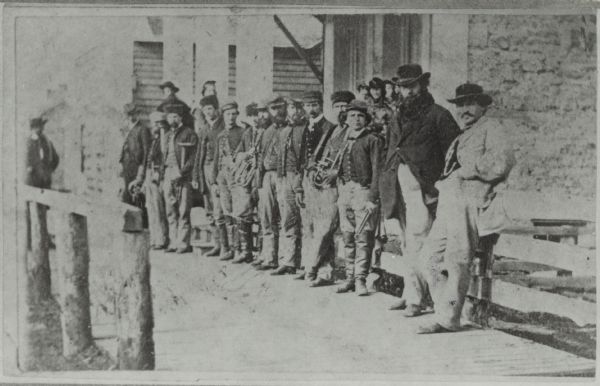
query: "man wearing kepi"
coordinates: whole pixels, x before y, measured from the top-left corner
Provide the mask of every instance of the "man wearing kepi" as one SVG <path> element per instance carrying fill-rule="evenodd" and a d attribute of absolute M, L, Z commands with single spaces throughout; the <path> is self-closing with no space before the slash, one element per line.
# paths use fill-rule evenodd
<path fill-rule="evenodd" d="M 191 252 L 190 237 L 191 226 L 190 222 L 191 200 L 191 188 L 192 174 L 197 146 L 197 137 L 192 128 L 183 125 L 182 118 L 186 111 L 180 104 L 165 105 L 164 109 L 167 114 L 167 121 L 170 127 L 165 139 L 166 147 L 164 157 L 164 171 L 163 190 L 169 227 L 169 246 L 166 251 L 170 252 L 185 253 Z"/>
<path fill-rule="evenodd" d="M 428 89 L 430 73 L 423 73 L 421 66 L 417 64 L 407 64 L 399 67 L 397 72 L 402 102 L 399 106 L 395 119 L 390 120 L 387 133 L 388 145 L 384 176 L 381 181 L 382 203 L 384 218 L 398 218 L 404 234 L 403 256 L 407 256 L 410 267 L 418 264 L 417 256 L 424 240 L 430 229 L 434 218 L 438 192 L 433 185 L 442 172 L 445 153 L 453 139 L 459 134 L 459 128 L 449 111 L 436 104 Z M 405 286 L 403 298 L 394 308 L 401 308 L 408 304 L 405 311 L 405 316 L 416 316 L 431 302 L 426 283 L 418 270 L 412 269 L 406 276 L 407 281 L 415 284 Z"/>
<path fill-rule="evenodd" d="M 333 284 L 332 274 L 335 255 L 334 234 L 339 222 L 339 218 L 337 205 L 338 195 L 336 180 L 338 174 L 342 151 L 346 138 L 345 110 L 347 106 L 356 97 L 349 91 L 339 91 L 333 93 L 331 97 L 333 114 L 337 119 L 337 124 L 324 132 L 312 156 L 309 160 L 305 169 L 305 178 L 303 179 L 304 205 L 301 209 L 302 225 L 302 263 L 306 272 L 305 277 L 311 287 Z"/>
<path fill-rule="evenodd" d="M 146 207 L 148 214 L 151 246 L 154 250 L 163 249 L 167 247 L 169 231 L 168 226 L 164 197 L 161 190 L 161 180 L 163 156 L 161 145 L 161 134 L 165 135 L 168 128 L 165 114 L 160 112 L 155 111 L 150 114 L 152 140 L 146 165 L 146 174 L 144 184 L 144 188 L 146 200 Z"/>
<path fill-rule="evenodd" d="M 492 99 L 479 85 L 467 83 L 456 88 L 456 97 L 448 101 L 456 105 L 456 112 L 461 122 L 462 132 L 451 145 L 446 155 L 443 174 L 436 186 L 439 191 L 439 200 L 436 218 L 430 233 L 421 252 L 422 259 L 428 261 L 423 268 L 427 273 L 435 307 L 435 321 L 420 327 L 418 333 L 435 333 L 459 330 L 461 313 L 470 281 L 470 266 L 480 237 L 499 232 L 506 224 L 507 220 L 501 195 L 494 192 L 494 187 L 506 179 L 515 162 L 514 151 L 508 141 L 509 135 L 501 125 L 485 117 L 488 107 L 492 103 Z"/>
<path fill-rule="evenodd" d="M 257 266 L 258 270 L 278 269 L 279 245 L 279 230 L 280 214 L 277 190 L 277 166 L 281 157 L 279 141 L 280 137 L 279 133 L 286 125 L 286 102 L 281 96 L 273 95 L 267 103 L 269 116 L 272 123 L 265 131 L 261 138 L 259 157 L 259 214 L 262 230 L 262 247 L 261 256 L 262 264 Z M 261 115 L 268 113 L 259 111 L 259 120 Z"/>
<path fill-rule="evenodd" d="M 296 194 L 301 191 L 302 169 L 302 152 L 306 126 L 307 121 L 300 102 L 286 97 L 287 125 L 279 131 L 279 151 L 280 157 L 277 167 L 277 200 L 280 206 L 281 222 L 279 251 L 280 259 L 279 267 L 272 275 L 294 274 L 300 262 L 301 223 L 299 203 L 296 199 Z"/>
<path fill-rule="evenodd" d="M 197 185 L 198 189 L 203 195 L 206 211 L 211 227 L 211 233 L 215 246 L 205 254 L 208 256 L 217 256 L 221 252 L 219 233 L 215 225 L 214 214 L 214 209 L 218 203 L 218 192 L 214 190 L 215 182 L 212 178 L 213 164 L 217 136 L 223 131 L 223 122 L 218 110 L 218 101 L 215 95 L 209 95 L 204 97 L 200 100 L 200 104 L 202 112 L 202 124 L 197 122 L 198 148 L 193 176 L 193 185 Z"/>
<path fill-rule="evenodd" d="M 383 142 L 382 138 L 366 129 L 371 118 L 367 111 L 369 106 L 364 102 L 355 100 L 348 105 L 346 122 L 348 126 L 348 143 L 343 152 L 338 182 L 338 189 L 339 193 L 338 206 L 340 217 L 340 226 L 343 236 L 346 265 L 346 283 L 337 289 L 338 293 L 354 291 L 360 296 L 368 295 L 365 281 L 368 274 L 374 242 L 374 232 L 376 224 L 376 211 L 378 207 L 379 193 L 378 179 L 380 171 Z"/>
<path fill-rule="evenodd" d="M 238 256 L 239 262 L 252 259 L 251 217 L 250 190 L 245 188 L 232 190 L 233 185 L 232 176 L 234 166 L 237 156 L 250 150 L 252 143 L 245 143 L 243 136 L 245 129 L 237 125 L 236 121 L 239 114 L 238 105 L 235 101 L 227 101 L 221 108 L 223 117 L 224 129 L 218 136 L 216 142 L 215 156 L 212 173 L 212 178 L 216 185 L 214 189 L 218 190 L 219 200 L 215 205 L 214 215 L 218 230 L 221 243 L 221 249 L 220 260 L 224 261 L 234 259 L 235 255 L 232 245 L 235 238 L 239 237 L 242 257 Z"/>

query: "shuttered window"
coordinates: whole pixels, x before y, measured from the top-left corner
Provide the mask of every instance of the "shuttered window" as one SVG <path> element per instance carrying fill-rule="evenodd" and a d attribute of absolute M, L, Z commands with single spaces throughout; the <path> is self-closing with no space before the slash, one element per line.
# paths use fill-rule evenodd
<path fill-rule="evenodd" d="M 229 45 L 228 50 L 228 96 L 232 97 L 236 96 L 236 45 Z"/>
<path fill-rule="evenodd" d="M 134 42 L 133 58 L 134 64 L 134 75 L 136 82 L 133 102 L 142 110 L 142 119 L 146 120 L 151 112 L 156 109 L 163 99 L 163 94 L 159 86 L 162 82 L 163 76 L 163 43 L 157 42 Z"/>
<path fill-rule="evenodd" d="M 322 91 L 322 86 L 319 81 L 306 63 L 296 52 L 292 47 L 274 47 L 274 54 L 273 79 L 273 91 L 286 96 L 299 97 L 303 92 L 310 91 Z M 307 50 L 306 50 L 316 67 L 322 70 L 321 47 L 321 43 Z"/>

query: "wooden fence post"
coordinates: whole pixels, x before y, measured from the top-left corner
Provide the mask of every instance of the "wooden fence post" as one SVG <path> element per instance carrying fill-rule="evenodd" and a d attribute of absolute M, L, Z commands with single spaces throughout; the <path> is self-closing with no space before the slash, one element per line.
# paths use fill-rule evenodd
<path fill-rule="evenodd" d="M 28 259 L 28 285 L 30 289 L 29 294 L 32 298 L 33 303 L 51 299 L 51 285 L 49 255 L 49 238 L 47 226 L 47 206 L 30 201 L 29 206 L 30 236 L 30 251 Z"/>
<path fill-rule="evenodd" d="M 57 251 L 58 273 L 60 288 L 61 323 L 62 329 L 63 355 L 68 356 L 78 353 L 91 346 L 93 342 L 91 326 L 89 286 L 89 251 L 87 225 L 87 220 L 84 216 L 72 213 L 61 213 L 57 227 Z"/>
<path fill-rule="evenodd" d="M 118 343 L 118 352 L 117 357 L 119 369 L 124 370 L 153 370 L 155 363 L 153 333 L 154 322 L 153 318 L 150 279 L 149 238 L 148 231 L 138 231 L 136 232 L 120 232 L 120 240 L 117 244 L 121 249 L 120 259 L 118 261 L 118 291 L 116 297 L 116 319 Z"/>
<path fill-rule="evenodd" d="M 32 348 L 31 333 L 32 335 L 32 324 L 30 320 L 31 314 L 31 305 L 32 297 L 30 294 L 28 262 L 27 263 L 31 241 L 31 227 L 29 202 L 21 202 L 17 210 L 17 235 L 19 236 L 17 285 L 18 329 L 17 356 L 18 368 L 22 371 L 27 371 L 31 370 L 33 365 L 31 356 Z"/>

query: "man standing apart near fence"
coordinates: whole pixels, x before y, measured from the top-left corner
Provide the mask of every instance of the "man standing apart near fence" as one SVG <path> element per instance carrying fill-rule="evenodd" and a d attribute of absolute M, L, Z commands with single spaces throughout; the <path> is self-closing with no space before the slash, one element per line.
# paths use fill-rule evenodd
<path fill-rule="evenodd" d="M 213 164 L 217 137 L 223 130 L 223 122 L 218 109 L 218 101 L 215 95 L 207 95 L 200 100 L 200 107 L 202 111 L 202 121 L 196 121 L 197 133 L 199 139 L 196 159 L 192 182 L 203 195 L 206 213 L 211 226 L 211 235 L 214 241 L 214 247 L 205 254 L 208 256 L 216 256 L 220 254 L 221 248 L 219 233 L 214 221 L 214 209 L 218 202 L 218 192 L 214 190 L 215 182 L 212 178 Z"/>
<path fill-rule="evenodd" d="M 185 253 L 191 252 L 190 238 L 191 226 L 190 222 L 191 200 L 191 188 L 192 174 L 197 146 L 197 137 L 192 128 L 183 125 L 182 121 L 185 110 L 180 104 L 166 105 L 167 121 L 170 127 L 165 139 L 166 147 L 164 158 L 164 169 L 163 192 L 165 198 L 166 210 L 169 226 L 169 246 L 166 251 L 170 252 Z"/>
<path fill-rule="evenodd" d="M 42 132 L 47 121 L 41 118 L 35 118 L 30 120 L 30 127 L 31 133 L 27 140 L 26 149 L 26 173 L 25 184 L 44 189 L 50 189 L 52 180 L 52 174 L 58 166 L 59 162 L 59 157 L 51 141 Z"/>
<path fill-rule="evenodd" d="M 333 284 L 333 272 L 335 256 L 334 233 L 339 225 L 339 217 L 337 205 L 338 195 L 336 180 L 338 175 L 342 152 L 346 139 L 347 127 L 345 123 L 345 112 L 347 105 L 356 97 L 349 91 L 337 91 L 332 94 L 331 98 L 333 114 L 337 117 L 337 124 L 324 132 L 312 156 L 309 160 L 305 169 L 303 183 L 303 189 L 305 206 L 301 208 L 303 229 L 302 236 L 302 264 L 305 268 L 305 278 L 311 287 L 315 287 Z M 317 168 L 319 162 L 323 166 Z"/>
<path fill-rule="evenodd" d="M 215 203 L 214 214 L 221 242 L 221 249 L 220 260 L 224 261 L 234 259 L 234 251 L 231 245 L 239 237 L 242 257 L 238 256 L 238 260 L 251 262 L 252 257 L 251 210 L 249 189 L 234 189 L 232 175 L 235 161 L 238 154 L 248 151 L 252 145 L 243 141 L 243 135 L 246 129 L 238 126 L 236 122 L 239 114 L 238 105 L 234 100 L 224 103 L 221 109 L 223 117 L 224 129 L 218 136 L 216 142 L 215 156 L 212 173 L 212 178 L 216 185 L 214 189 L 218 189 L 219 201 Z"/>
<path fill-rule="evenodd" d="M 439 177 L 444 163 L 444 155 L 452 141 L 460 132 L 457 124 L 449 111 L 438 105 L 428 91 L 430 73 L 423 73 L 421 66 L 416 63 L 399 66 L 397 73 L 401 96 L 401 100 L 396 117 L 391 119 L 388 134 L 388 148 L 385 175 L 382 179 L 382 201 L 384 218 L 398 218 L 404 235 L 403 255 L 407 257 L 410 266 L 405 281 L 413 284 L 405 286 L 403 298 L 393 309 L 402 308 L 406 305 L 405 316 L 416 316 L 430 303 L 430 294 L 424 279 L 413 266 L 419 264 L 417 257 L 422 244 L 430 229 L 434 218 L 438 192 L 433 185 Z"/>
<path fill-rule="evenodd" d="M 440 180 L 435 186 L 439 191 L 439 202 L 436 218 L 422 251 L 421 257 L 425 264 L 423 268 L 430 284 L 435 308 L 435 321 L 420 327 L 418 332 L 423 334 L 455 331 L 460 328 L 460 316 L 470 282 L 470 267 L 480 237 L 500 232 L 507 223 L 507 219 L 502 196 L 495 193 L 494 188 L 497 184 L 505 180 L 515 163 L 514 151 L 508 140 L 508 134 L 503 126 L 485 117 L 488 107 L 492 103 L 492 99 L 479 85 L 467 83 L 457 87 L 455 98 L 448 101 L 456 105 L 456 114 L 460 120 L 463 131 L 452 143 L 446 155 L 444 170 Z"/>
<path fill-rule="evenodd" d="M 164 137 L 169 129 L 165 114 L 157 111 L 150 114 L 152 140 L 146 165 L 146 171 L 144 184 L 145 198 L 145 203 L 148 214 L 151 248 L 155 250 L 163 249 L 167 248 L 169 232 L 164 198 L 161 188 L 161 178 L 163 162 L 163 154 L 161 146 L 162 137 Z"/>
<path fill-rule="evenodd" d="M 346 266 L 346 282 L 336 290 L 339 294 L 354 291 L 360 296 L 368 295 L 365 281 L 369 271 L 374 241 L 374 233 L 376 225 L 379 195 L 379 178 L 383 148 L 383 139 L 378 135 L 366 129 L 371 119 L 368 113 L 368 106 L 365 102 L 354 100 L 347 106 L 348 143 L 343 153 L 338 181 L 340 224 L 343 237 Z"/>
<path fill-rule="evenodd" d="M 259 155 L 259 216 L 261 221 L 262 239 L 261 264 L 256 266 L 257 270 L 268 270 L 278 268 L 279 246 L 280 205 L 277 198 L 277 166 L 281 157 L 279 141 L 280 137 L 279 133 L 286 125 L 286 101 L 281 97 L 275 94 L 265 103 L 269 111 L 259 110 L 259 122 L 263 120 L 272 122 L 262 136 Z"/>

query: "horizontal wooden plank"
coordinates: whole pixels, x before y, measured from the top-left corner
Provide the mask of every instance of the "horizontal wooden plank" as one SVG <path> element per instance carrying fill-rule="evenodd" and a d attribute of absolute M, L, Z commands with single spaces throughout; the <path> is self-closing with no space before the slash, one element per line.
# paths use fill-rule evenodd
<path fill-rule="evenodd" d="M 293 85 L 320 85 L 320 84 L 317 80 L 313 81 L 312 79 L 294 78 L 279 78 L 273 80 L 273 84 L 278 86 Z"/>
<path fill-rule="evenodd" d="M 529 237 L 509 234 L 502 234 L 494 248 L 494 255 L 508 257 L 542 264 L 567 270 L 572 271 L 574 275 L 588 275 L 592 272 L 596 272 L 596 260 L 595 251 L 561 243 L 533 239 Z"/>
<path fill-rule="evenodd" d="M 18 197 L 22 200 L 40 203 L 48 206 L 52 209 L 70 213 L 74 213 L 86 216 L 93 216 L 107 221 L 122 231 L 143 231 L 142 212 L 139 208 L 115 200 L 110 202 L 95 200 L 90 199 L 79 195 L 47 189 L 41 189 L 22 184 L 18 188 Z"/>
<path fill-rule="evenodd" d="M 498 279 L 494 279 L 492 293 L 492 302 L 501 306 L 527 313 L 532 312 L 542 312 L 569 318 L 579 326 L 592 325 L 596 325 L 596 304 L 581 300 L 567 297 L 522 286 L 516 284 L 508 283 Z"/>
<path fill-rule="evenodd" d="M 596 286 L 596 276 L 569 276 L 563 277 L 559 276 L 551 277 L 547 277 L 523 275 L 502 277 L 502 280 L 528 287 L 534 287 L 542 289 L 553 290 L 564 289 L 583 292 L 595 292 Z"/>
<path fill-rule="evenodd" d="M 274 63 L 273 68 L 274 72 L 286 70 L 291 71 L 307 71 L 305 70 L 311 71 L 309 66 L 304 62 L 300 62 L 298 63 Z M 322 70 L 320 64 L 316 64 L 317 67 Z"/>

